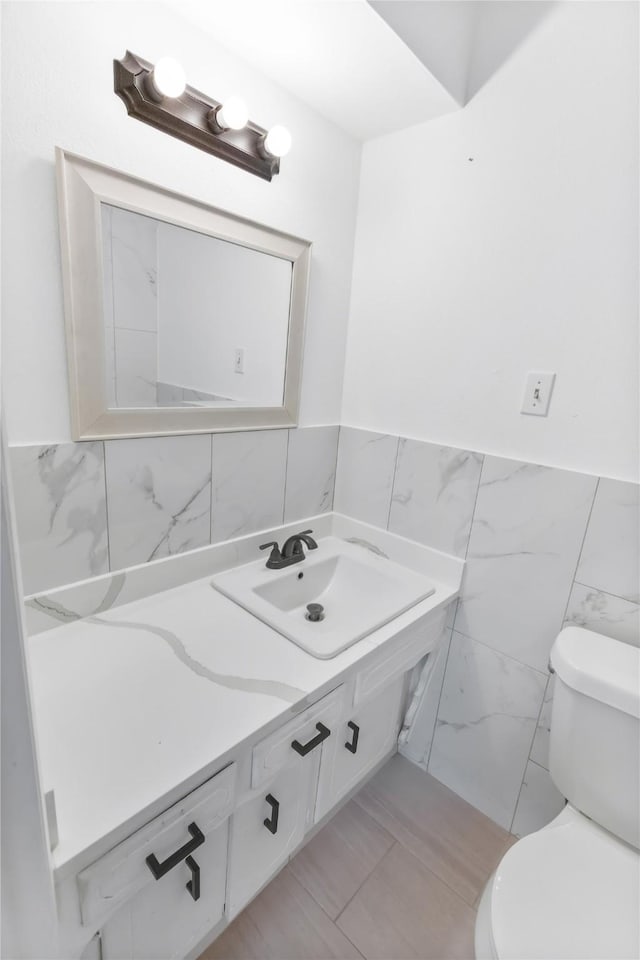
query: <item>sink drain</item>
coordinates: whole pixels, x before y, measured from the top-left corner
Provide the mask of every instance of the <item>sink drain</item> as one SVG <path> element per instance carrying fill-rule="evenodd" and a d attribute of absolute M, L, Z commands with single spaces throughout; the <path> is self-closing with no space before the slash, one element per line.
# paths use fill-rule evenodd
<path fill-rule="evenodd" d="M 306 619 L 311 622 L 318 622 L 323 620 L 325 615 L 323 605 L 318 603 L 311 603 L 307 605 L 307 612 L 305 615 Z"/>

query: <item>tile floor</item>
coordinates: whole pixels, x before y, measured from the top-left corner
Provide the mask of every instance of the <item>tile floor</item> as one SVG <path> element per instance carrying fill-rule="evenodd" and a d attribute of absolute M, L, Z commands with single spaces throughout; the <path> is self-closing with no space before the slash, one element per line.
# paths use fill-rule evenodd
<path fill-rule="evenodd" d="M 321 960 L 365 957 L 369 960 L 406 960 L 410 958 L 473 959 L 473 935 L 477 903 L 485 883 L 505 851 L 516 839 L 427 774 L 397 754 L 302 850 L 202 955 L 199 960 Z"/>

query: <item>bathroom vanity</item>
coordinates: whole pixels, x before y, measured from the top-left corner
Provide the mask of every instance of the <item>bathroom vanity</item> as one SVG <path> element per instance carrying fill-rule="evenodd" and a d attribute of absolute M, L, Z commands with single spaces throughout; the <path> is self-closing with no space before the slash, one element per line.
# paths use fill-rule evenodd
<path fill-rule="evenodd" d="M 430 595 L 331 658 L 315 657 L 211 586 L 217 573 L 256 559 L 265 532 L 70 587 L 27 601 L 32 633 L 28 643 L 41 774 L 47 792 L 60 928 L 60 956 L 118 958 L 194 957 L 232 920 L 325 820 L 395 751 L 415 666 L 438 647 L 450 605 L 459 588 L 463 562 L 333 513 L 268 532 L 273 540 L 310 526 L 320 545 L 346 541 L 349 554 L 390 559 L 429 581 Z"/>

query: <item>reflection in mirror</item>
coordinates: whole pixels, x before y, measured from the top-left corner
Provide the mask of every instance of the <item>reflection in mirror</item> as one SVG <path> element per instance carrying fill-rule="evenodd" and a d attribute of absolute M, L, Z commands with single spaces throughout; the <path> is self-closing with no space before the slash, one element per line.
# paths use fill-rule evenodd
<path fill-rule="evenodd" d="M 292 261 L 125 209 L 101 203 L 106 394 L 109 408 L 277 406 L 283 405 L 292 282 Z"/>

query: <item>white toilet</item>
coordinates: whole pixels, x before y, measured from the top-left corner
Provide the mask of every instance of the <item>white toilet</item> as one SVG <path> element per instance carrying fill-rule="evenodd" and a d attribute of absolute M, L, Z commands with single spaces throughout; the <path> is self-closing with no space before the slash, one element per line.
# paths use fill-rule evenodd
<path fill-rule="evenodd" d="M 640 957 L 640 649 L 574 626 L 561 631 L 551 652 L 551 664 L 556 674 L 552 715 L 549 768 L 552 779 L 568 802 L 561 814 L 541 830 L 518 841 L 503 858 L 484 891 L 478 911 L 475 934 L 476 960 L 619 960 Z"/>

